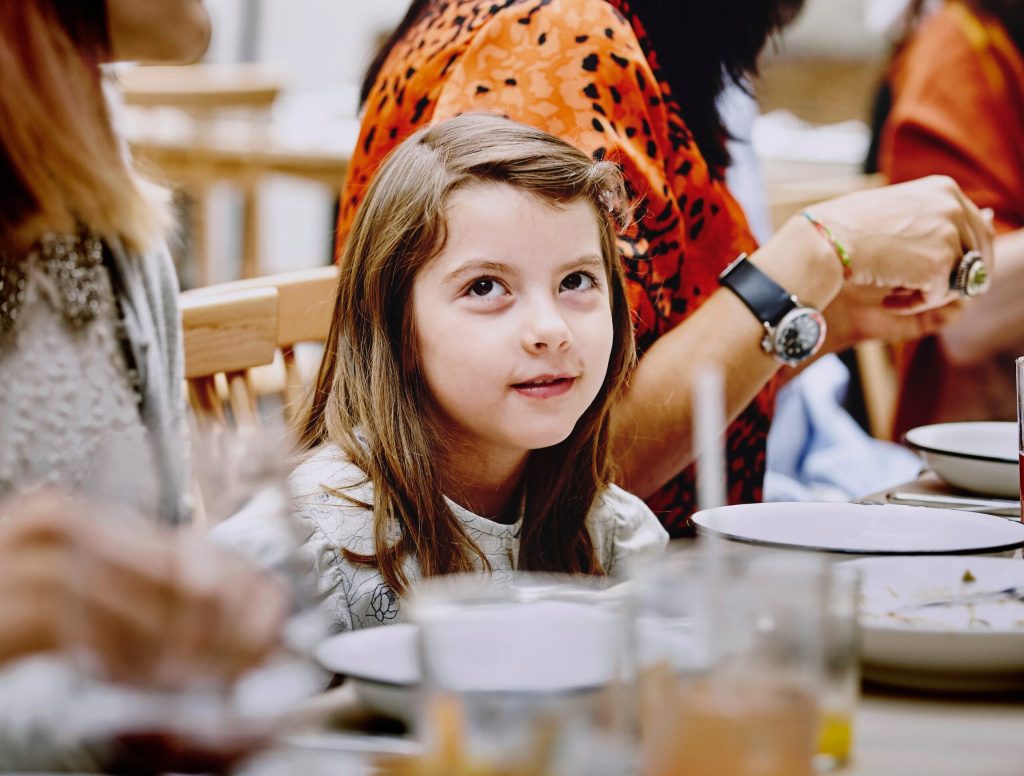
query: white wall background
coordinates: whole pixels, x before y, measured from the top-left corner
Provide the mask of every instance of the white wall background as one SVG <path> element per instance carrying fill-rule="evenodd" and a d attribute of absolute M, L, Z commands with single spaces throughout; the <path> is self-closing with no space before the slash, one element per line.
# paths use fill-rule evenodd
<path fill-rule="evenodd" d="M 882 55 L 888 48 L 882 36 L 867 29 L 865 22 L 868 6 L 879 4 L 890 6 L 902 5 L 905 0 L 806 0 L 803 12 L 792 27 L 785 31 L 783 53 L 798 55 L 837 57 L 870 57 Z"/>
<path fill-rule="evenodd" d="M 358 83 L 380 40 L 403 16 L 409 0 L 206 0 L 215 27 L 207 61 L 236 63 L 246 51 L 258 61 L 271 65 L 286 77 L 291 101 L 306 99 L 334 116 L 356 116 Z M 260 193 L 265 218 L 261 224 L 261 253 L 265 272 L 275 272 L 323 263 L 331 255 L 334 193 L 319 185 L 281 178 L 268 182 Z M 781 53 L 797 55 L 872 56 L 885 49 L 876 34 L 866 31 L 863 21 L 866 2 L 898 3 L 903 0 L 807 0 L 802 18 L 786 33 Z M 209 217 L 214 255 L 236 255 L 238 250 L 237 205 L 229 191 L 215 197 Z M 259 21 L 253 37 L 245 33 L 245 18 L 254 14 Z M 318 121 L 315 112 L 309 121 Z M 234 270 L 228 266 L 226 277 Z"/>

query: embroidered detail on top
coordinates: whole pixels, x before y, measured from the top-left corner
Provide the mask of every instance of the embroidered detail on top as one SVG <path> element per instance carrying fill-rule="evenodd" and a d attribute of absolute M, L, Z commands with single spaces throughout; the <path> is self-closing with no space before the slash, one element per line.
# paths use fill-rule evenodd
<path fill-rule="evenodd" d="M 6 335 L 13 331 L 24 303 L 28 281 L 27 265 L 35 261 L 39 267 L 53 282 L 57 292 L 57 303 L 64 318 L 71 327 L 77 329 L 95 320 L 101 311 L 101 291 L 103 279 L 103 243 L 98 237 L 84 230 L 73 234 L 46 233 L 24 258 L 15 260 L 0 251 L 0 335 Z"/>

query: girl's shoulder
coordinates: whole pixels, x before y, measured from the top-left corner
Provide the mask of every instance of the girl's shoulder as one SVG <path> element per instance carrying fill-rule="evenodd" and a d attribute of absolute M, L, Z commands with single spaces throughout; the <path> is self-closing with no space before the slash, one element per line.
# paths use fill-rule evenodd
<path fill-rule="evenodd" d="M 372 484 L 365 472 L 352 462 L 338 446 L 332 443 L 322 446 L 311 452 L 308 457 L 295 468 L 289 477 L 289 489 L 294 499 L 300 503 L 313 503 L 328 504 L 358 502 L 371 503 Z"/>
<path fill-rule="evenodd" d="M 338 550 L 345 549 L 360 554 L 372 554 L 374 538 L 373 487 L 365 472 L 350 461 L 341 449 L 333 444 L 327 444 L 314 451 L 294 469 L 288 481 L 296 516 L 307 535 L 307 548 L 315 555 L 326 554 L 335 559 Z"/>
<path fill-rule="evenodd" d="M 615 576 L 623 572 L 623 564 L 640 556 L 661 554 L 668 541 L 668 533 L 655 515 L 643 500 L 613 484 L 609 484 L 598 497 L 588 517 L 589 529 L 600 560 L 608 575 Z"/>
<path fill-rule="evenodd" d="M 622 526 L 649 523 L 652 521 L 659 524 L 655 515 L 642 499 L 614 484 L 609 483 L 599 494 L 591 510 L 589 518 L 592 522 L 608 525 Z"/>

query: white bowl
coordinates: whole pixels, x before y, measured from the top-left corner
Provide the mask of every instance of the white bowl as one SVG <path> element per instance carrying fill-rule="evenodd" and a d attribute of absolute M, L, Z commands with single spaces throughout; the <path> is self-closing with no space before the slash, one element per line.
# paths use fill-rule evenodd
<path fill-rule="evenodd" d="M 905 443 L 922 455 L 928 465 L 938 476 L 951 485 L 973 492 L 1006 498 L 1019 498 L 1019 472 L 1017 434 L 1017 424 L 1013 422 L 960 422 L 928 425 L 909 430 L 904 437 Z"/>

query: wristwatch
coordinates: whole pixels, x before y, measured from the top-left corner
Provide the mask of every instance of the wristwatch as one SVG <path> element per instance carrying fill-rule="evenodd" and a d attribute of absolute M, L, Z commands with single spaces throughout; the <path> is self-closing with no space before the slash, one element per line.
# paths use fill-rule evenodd
<path fill-rule="evenodd" d="M 818 310 L 801 304 L 797 297 L 790 294 L 749 261 L 746 253 L 742 253 L 719 275 L 719 282 L 735 294 L 763 324 L 765 332 L 761 342 L 762 349 L 784 365 L 796 366 L 816 353 L 823 344 L 827 329 L 825 319 Z"/>

